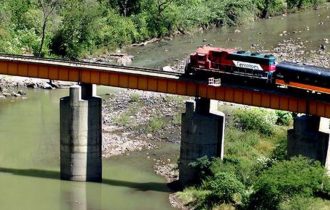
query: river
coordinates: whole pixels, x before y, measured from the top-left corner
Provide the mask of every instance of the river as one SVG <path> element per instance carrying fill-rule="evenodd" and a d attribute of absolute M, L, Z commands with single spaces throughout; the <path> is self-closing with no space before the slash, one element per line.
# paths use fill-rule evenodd
<path fill-rule="evenodd" d="M 128 53 L 135 56 L 132 65 L 135 66 L 161 67 L 173 63 L 178 59 L 185 58 L 198 47 L 207 44 L 211 44 L 217 47 L 242 49 L 249 50 L 253 45 L 258 49 L 270 50 L 277 46 L 283 39 L 292 39 L 299 40 L 304 42 L 307 50 L 319 50 L 320 44 L 324 43 L 324 37 L 330 41 L 330 4 L 326 4 L 329 6 L 316 10 L 311 10 L 285 16 L 280 16 L 269 19 L 258 20 L 240 27 L 236 27 L 215 29 L 195 34 L 191 36 L 179 36 L 171 41 L 162 41 L 158 43 L 147 45 L 143 47 L 136 47 L 127 49 Z M 283 34 L 284 30 L 287 33 Z"/>
<path fill-rule="evenodd" d="M 163 178 L 153 174 L 153 161 L 143 153 L 132 153 L 128 156 L 117 157 L 103 161 L 103 183 L 83 183 L 63 181 L 59 181 L 59 98 L 68 94 L 68 90 L 47 91 L 43 90 L 27 90 L 28 99 L 22 100 L 4 101 L 0 102 L 0 203 L 0 208 L 5 210 L 30 209 L 38 210 L 55 209 L 99 210 L 104 209 L 135 209 L 139 210 L 152 209 L 171 209 L 168 199 L 168 189 Z M 164 148 L 158 152 L 165 152 Z M 157 155 L 157 150 L 153 155 Z M 104 87 L 101 92 L 105 91 Z"/>
<path fill-rule="evenodd" d="M 152 158 L 147 160 L 145 153 L 141 152 L 132 153 L 128 156 L 115 157 L 103 161 L 103 183 L 83 183 L 63 181 L 59 181 L 59 98 L 68 95 L 68 90 L 27 90 L 28 98 L 24 100 L 11 100 L 0 101 L 0 209 L 10 210 L 25 209 L 43 210 L 48 209 L 76 209 L 82 210 L 131 209 L 138 210 L 155 209 L 159 210 L 171 209 L 168 199 L 169 191 L 163 178 L 154 174 Z M 164 41 L 142 47 L 127 49 L 129 53 L 135 55 L 134 66 L 160 67 L 172 63 L 177 59 L 182 59 L 194 51 L 196 47 L 208 43 L 216 46 L 249 49 L 257 44 L 259 48 L 272 49 L 282 40 L 292 38 L 307 42 L 308 49 L 318 49 L 324 38 L 330 39 L 330 11 L 327 7 L 319 10 L 308 11 L 283 17 L 276 17 L 269 20 L 260 20 L 241 27 L 216 29 L 191 36 L 181 36 L 169 41 Z M 164 145 L 164 147 L 152 153 L 156 156 L 173 151 L 178 152 L 178 146 Z M 101 95 L 106 92 L 106 87 L 99 90 Z M 285 30 L 287 35 L 280 36 Z"/>

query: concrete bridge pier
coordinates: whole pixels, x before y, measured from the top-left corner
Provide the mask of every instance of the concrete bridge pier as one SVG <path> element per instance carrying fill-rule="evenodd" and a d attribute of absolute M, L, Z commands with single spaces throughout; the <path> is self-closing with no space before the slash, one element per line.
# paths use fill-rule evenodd
<path fill-rule="evenodd" d="M 324 165 L 326 169 L 330 172 L 330 150 L 329 139 L 330 135 L 329 124 L 329 119 L 320 117 L 303 115 L 295 117 L 294 122 L 294 128 L 288 131 L 288 148 L 287 146 L 288 156 L 290 157 L 298 155 L 302 155 L 319 161 Z"/>
<path fill-rule="evenodd" d="M 95 97 L 95 86 L 91 84 L 84 84 L 80 86 L 76 85 L 70 87 L 70 96 L 61 98 L 60 103 L 60 157 L 61 179 L 65 180 L 80 181 L 93 181 L 98 182 L 102 180 L 102 163 L 101 154 L 102 132 L 102 112 L 102 99 L 98 97 Z"/>
<path fill-rule="evenodd" d="M 196 170 L 189 166 L 190 163 L 203 156 L 212 157 L 219 157 L 222 159 L 224 155 L 224 135 L 225 117 L 222 112 L 217 111 L 217 102 L 202 98 L 195 101 L 186 101 L 186 112 L 182 114 L 181 135 L 180 162 L 179 160 L 179 180 L 181 185 L 184 186 L 195 180 L 197 174 Z"/>

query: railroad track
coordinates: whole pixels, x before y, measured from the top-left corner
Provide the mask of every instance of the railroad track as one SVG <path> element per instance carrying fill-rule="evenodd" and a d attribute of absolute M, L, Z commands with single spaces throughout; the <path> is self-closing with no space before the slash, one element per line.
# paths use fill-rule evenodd
<path fill-rule="evenodd" d="M 149 73 L 167 75 L 180 77 L 183 73 L 173 72 L 163 71 L 159 69 L 146 68 L 142 67 L 126 66 L 111 64 L 100 62 L 75 61 L 59 59 L 51 58 L 40 58 L 32 56 L 28 56 L 9 54 L 1 54 L 0 52 L 0 60 L 14 60 L 29 63 L 36 63 L 40 64 L 40 63 L 64 66 L 75 68 L 88 68 L 92 67 L 105 68 L 117 69 Z"/>
<path fill-rule="evenodd" d="M 31 63 L 58 66 L 68 67 L 73 68 L 93 70 L 110 71 L 125 72 L 131 74 L 139 74 L 151 76 L 162 76 L 179 79 L 183 81 L 190 81 L 194 83 L 201 84 L 207 84 L 207 79 L 199 80 L 195 78 L 187 76 L 182 73 L 174 72 L 169 72 L 158 69 L 128 66 L 124 66 L 98 62 L 75 61 L 58 59 L 48 58 L 40 58 L 32 56 L 28 56 L 8 54 L 0 54 L 0 61 L 17 61 L 23 63 Z M 325 94 L 314 94 L 303 91 L 297 92 L 297 90 L 285 89 L 280 88 L 276 87 L 267 88 L 263 85 L 240 85 L 229 83 L 222 83 L 221 86 L 226 87 L 234 87 L 244 89 L 248 89 L 252 91 L 274 93 L 286 95 L 296 96 L 297 94 L 312 100 L 316 99 L 317 100 L 329 101 L 329 95 Z"/>

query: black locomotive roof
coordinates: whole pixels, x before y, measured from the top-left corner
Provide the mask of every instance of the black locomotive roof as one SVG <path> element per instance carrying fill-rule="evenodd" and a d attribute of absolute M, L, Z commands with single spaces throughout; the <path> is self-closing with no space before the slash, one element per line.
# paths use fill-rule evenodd
<path fill-rule="evenodd" d="M 301 73 L 306 75 L 319 76 L 330 77 L 330 69 L 326 68 L 309 65 L 301 64 L 292 62 L 284 61 L 276 65 L 276 72 L 291 73 Z"/>

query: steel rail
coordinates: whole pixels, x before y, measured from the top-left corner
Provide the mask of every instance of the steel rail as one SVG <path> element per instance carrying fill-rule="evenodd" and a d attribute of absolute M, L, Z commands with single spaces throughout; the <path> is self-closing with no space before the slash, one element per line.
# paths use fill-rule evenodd
<path fill-rule="evenodd" d="M 111 64 L 109 63 L 99 62 L 77 61 L 53 58 L 42 58 L 31 56 L 22 55 L 8 54 L 4 54 L 0 53 L 0 60 L 19 60 L 30 63 L 37 63 L 35 62 L 47 63 L 52 64 L 50 63 L 57 64 L 63 66 L 68 66 L 69 63 L 71 67 L 85 68 L 83 67 L 91 66 L 107 68 L 113 68 L 127 70 L 145 72 L 160 74 L 175 76 L 181 76 L 182 74 L 183 73 L 173 72 L 163 71 L 159 69 L 148 68 L 142 67 L 127 66 Z"/>
<path fill-rule="evenodd" d="M 161 71 L 156 69 L 122 66 L 92 62 L 65 61 L 57 59 L 46 59 L 29 56 L 10 55 L 0 54 L 0 74 L 57 80 L 78 82 L 101 85 L 165 93 L 195 97 L 200 97 L 235 103 L 267 108 L 284 110 L 299 113 L 305 113 L 317 116 L 321 116 L 330 118 L 330 100 L 329 95 L 320 95 L 308 93 L 297 93 L 288 89 L 270 88 L 259 86 L 254 84 L 250 86 L 246 85 L 242 82 L 228 83 L 224 83 L 220 87 L 209 85 L 206 80 L 200 80 L 181 73 Z"/>

